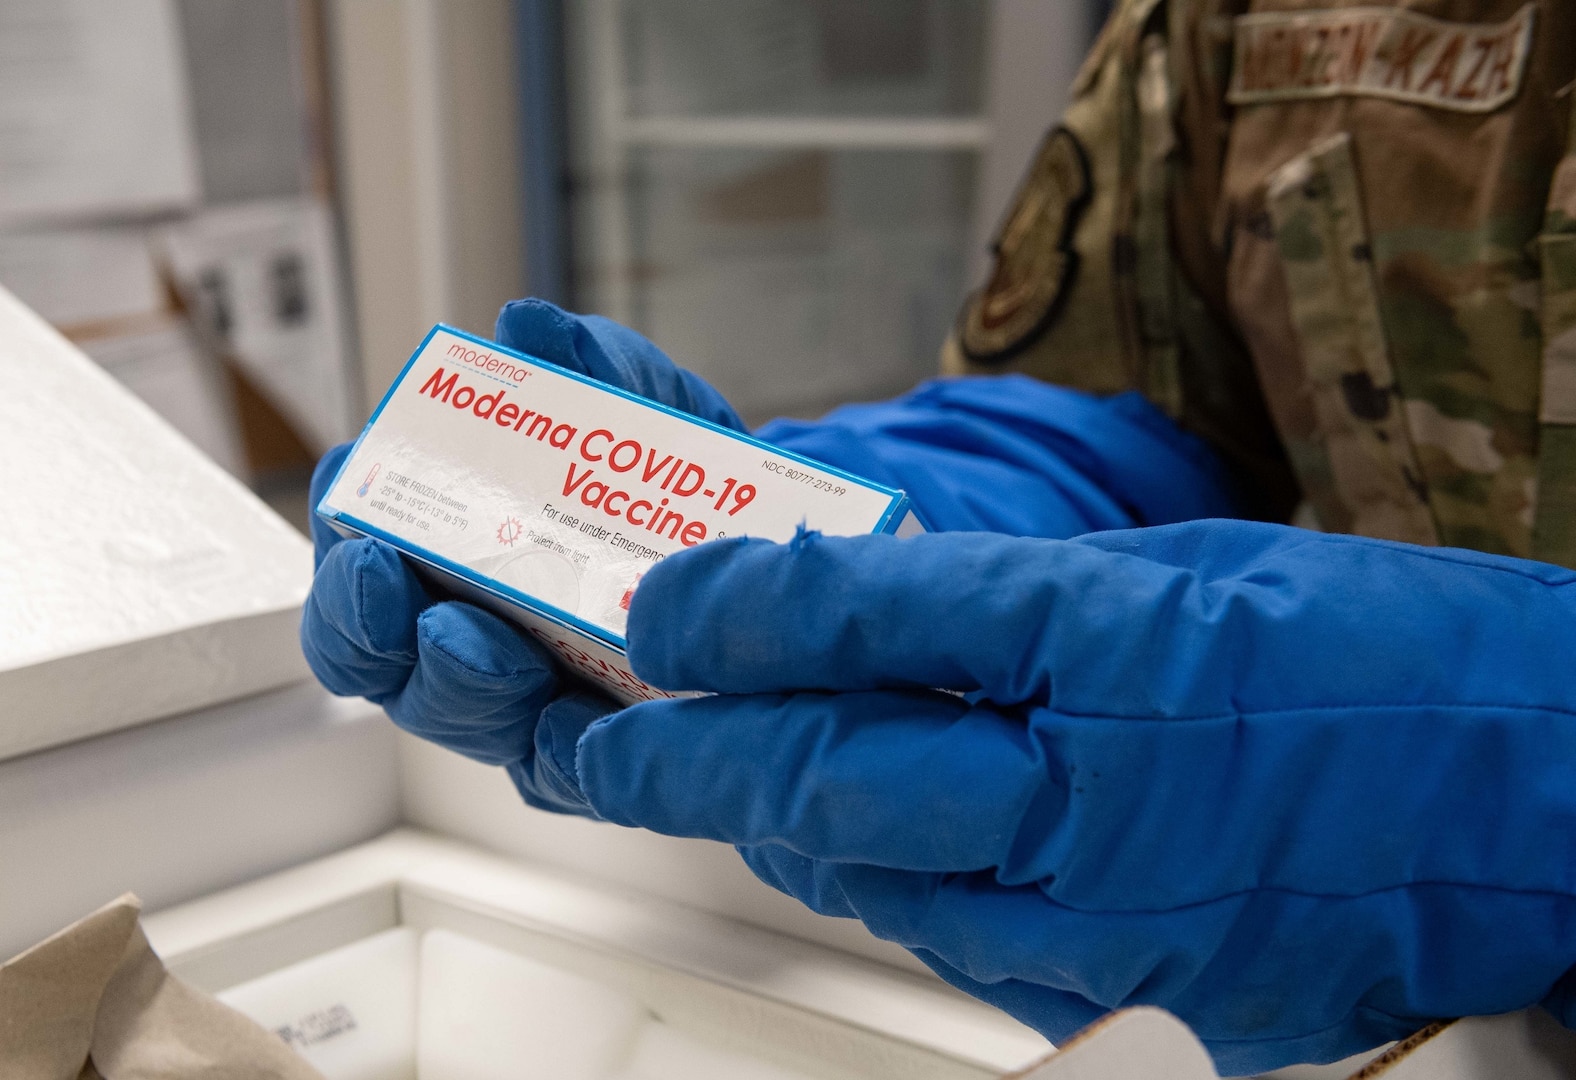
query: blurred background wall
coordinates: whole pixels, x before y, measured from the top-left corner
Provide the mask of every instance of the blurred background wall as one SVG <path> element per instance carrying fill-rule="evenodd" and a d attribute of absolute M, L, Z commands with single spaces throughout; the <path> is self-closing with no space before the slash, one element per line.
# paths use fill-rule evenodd
<path fill-rule="evenodd" d="M 530 293 L 627 322 L 716 384 L 752 422 L 900 392 L 928 374 L 964 291 L 984 273 L 988 240 L 1039 138 L 1055 118 L 1105 5 L 1100 0 L 121 0 L 0 0 L 0 278 L 222 463 L 303 524 L 309 464 L 329 445 L 352 436 L 428 326 L 442 320 L 485 335 L 504 300 Z"/>

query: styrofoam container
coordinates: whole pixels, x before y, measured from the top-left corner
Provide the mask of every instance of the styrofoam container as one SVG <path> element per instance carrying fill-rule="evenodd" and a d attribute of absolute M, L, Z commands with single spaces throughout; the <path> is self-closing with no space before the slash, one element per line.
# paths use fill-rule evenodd
<path fill-rule="evenodd" d="M 254 694 L 310 677 L 296 635 L 312 572 L 311 546 L 305 538 L 49 325 L 0 288 L 0 457 L 5 469 L 5 516 L 0 528 L 0 760 Z"/>
<path fill-rule="evenodd" d="M 929 978 L 649 896 L 603 887 L 404 829 L 364 845 L 145 917 L 148 939 L 174 975 L 223 999 L 276 1031 L 282 1028 L 328 1080 L 471 1080 L 591 1077 L 618 1080 L 722 1077 L 747 1080 L 988 1080 L 1043 1056 L 1045 1041 L 1010 1018 Z"/>
<path fill-rule="evenodd" d="M 216 997 L 278 1035 L 330 1080 L 416 1080 L 417 987 L 419 935 L 413 928 L 403 927 L 382 931 L 219 992 Z"/>
<path fill-rule="evenodd" d="M 649 1014 L 632 994 L 441 928 L 424 934 L 421 951 L 418 1075 L 446 1080 L 503 1080 L 508 1077 L 560 1080 L 606 1080 L 629 1055 L 636 1036 Z"/>

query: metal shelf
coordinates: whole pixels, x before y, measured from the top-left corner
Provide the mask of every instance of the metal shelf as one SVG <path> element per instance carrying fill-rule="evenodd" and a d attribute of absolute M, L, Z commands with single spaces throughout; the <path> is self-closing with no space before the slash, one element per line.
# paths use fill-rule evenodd
<path fill-rule="evenodd" d="M 637 146 L 691 147 L 902 149 L 980 151 L 988 145 L 991 127 L 986 120 L 975 118 L 943 118 L 725 117 L 655 116 L 621 119 L 613 134 L 614 141 Z"/>

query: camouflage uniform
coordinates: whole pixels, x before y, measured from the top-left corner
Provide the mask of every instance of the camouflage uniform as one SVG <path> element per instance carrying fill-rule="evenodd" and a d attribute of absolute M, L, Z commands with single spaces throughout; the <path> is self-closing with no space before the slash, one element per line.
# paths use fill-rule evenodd
<path fill-rule="evenodd" d="M 1255 515 L 1286 519 L 1302 501 L 1325 529 L 1534 557 L 1576 566 L 1576 140 L 1572 139 L 1571 81 L 1576 75 L 1576 4 L 1565 0 L 1123 0 L 1088 59 L 1063 122 L 1047 138 L 999 234 L 994 275 L 966 305 L 942 358 L 948 372 L 1021 371 L 1097 393 L 1137 388 L 1183 425 L 1211 441 L 1260 499 Z"/>

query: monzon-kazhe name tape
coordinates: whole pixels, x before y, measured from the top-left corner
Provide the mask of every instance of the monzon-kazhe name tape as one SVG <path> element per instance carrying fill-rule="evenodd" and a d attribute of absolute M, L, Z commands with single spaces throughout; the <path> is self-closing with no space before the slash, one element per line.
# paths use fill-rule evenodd
<path fill-rule="evenodd" d="M 443 587 L 509 618 L 549 646 L 564 662 L 626 704 L 668 695 L 643 683 L 628 669 L 623 636 L 630 599 L 641 576 L 661 557 L 711 539 L 742 536 L 788 541 L 800 526 L 831 535 L 922 532 L 903 492 L 877 485 L 441 324 L 431 330 L 380 403 L 316 511 L 341 534 L 378 537 L 402 551 Z"/>

